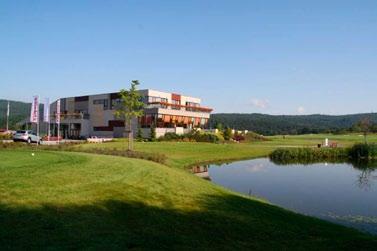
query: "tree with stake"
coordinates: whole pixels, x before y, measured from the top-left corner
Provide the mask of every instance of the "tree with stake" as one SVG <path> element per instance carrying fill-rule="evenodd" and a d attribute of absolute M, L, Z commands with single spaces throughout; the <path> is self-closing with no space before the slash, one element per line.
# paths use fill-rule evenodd
<path fill-rule="evenodd" d="M 366 117 L 362 119 L 358 124 L 358 126 L 363 133 L 364 135 L 364 139 L 366 145 L 367 143 L 367 136 L 370 131 L 372 127 L 373 126 L 371 121 L 369 117 Z"/>
<path fill-rule="evenodd" d="M 138 80 L 134 80 L 131 82 L 131 86 L 129 90 L 122 89 L 119 94 L 120 96 L 120 102 L 115 112 L 115 116 L 123 120 L 125 125 L 125 131 L 128 135 L 128 150 L 131 151 L 133 150 L 133 140 L 132 123 L 132 119 L 141 117 L 143 114 L 144 103 L 141 100 L 141 96 L 137 89 L 139 82 Z"/>

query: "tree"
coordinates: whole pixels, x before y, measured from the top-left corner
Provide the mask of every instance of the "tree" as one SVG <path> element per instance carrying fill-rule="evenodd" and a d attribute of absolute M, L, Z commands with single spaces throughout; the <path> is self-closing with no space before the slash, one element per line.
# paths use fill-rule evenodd
<path fill-rule="evenodd" d="M 137 131 L 137 135 L 136 138 L 138 142 L 143 141 L 143 136 L 142 131 L 140 126 L 138 126 Z"/>
<path fill-rule="evenodd" d="M 151 127 L 150 138 L 152 142 L 156 141 L 156 129 L 154 125 L 154 123 Z"/>
<path fill-rule="evenodd" d="M 217 122 L 215 126 L 215 128 L 219 130 L 220 131 L 224 130 L 223 129 L 223 127 L 222 123 L 218 122 Z"/>
<path fill-rule="evenodd" d="M 225 129 L 223 133 L 224 140 L 230 140 L 232 136 L 232 130 L 228 127 L 226 128 Z"/>
<path fill-rule="evenodd" d="M 129 90 L 122 89 L 119 94 L 120 96 L 120 102 L 115 113 L 116 117 L 117 117 L 123 120 L 125 125 L 125 131 L 128 135 L 128 150 L 131 151 L 133 150 L 133 142 L 132 121 L 133 119 L 141 117 L 143 114 L 144 103 L 141 100 L 141 96 L 136 87 L 140 84 L 138 80 L 134 80 L 131 82 L 131 86 Z"/>
<path fill-rule="evenodd" d="M 363 131 L 365 143 L 367 143 L 367 136 L 368 134 L 371 130 L 373 126 L 373 125 L 369 117 L 366 117 L 364 118 L 359 122 L 357 126 L 358 126 L 358 129 L 359 127 L 362 133 Z"/>

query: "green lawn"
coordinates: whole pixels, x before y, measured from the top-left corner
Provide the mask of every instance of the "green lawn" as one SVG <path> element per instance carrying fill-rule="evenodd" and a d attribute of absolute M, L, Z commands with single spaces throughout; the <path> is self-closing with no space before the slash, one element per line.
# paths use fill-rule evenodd
<path fill-rule="evenodd" d="M 249 249 L 367 249 L 374 250 L 377 244 L 377 238 L 360 232 L 317 219 L 296 214 L 259 200 L 235 193 L 192 175 L 183 168 L 198 163 L 265 156 L 278 146 L 314 146 L 325 137 L 332 139 L 332 135 L 308 136 L 270 137 L 271 141 L 242 144 L 223 144 L 160 142 L 135 144 L 136 150 L 146 152 L 163 154 L 167 156 L 167 165 L 137 159 L 81 153 L 34 150 L 35 156 L 30 149 L 0 150 L 0 248 L 5 249 L 39 249 L 43 248 L 56 249 L 180 249 L 228 250 Z M 124 141 L 102 144 L 86 144 L 73 147 L 79 151 L 100 148 L 123 150 L 126 146 Z M 363 140 L 358 135 L 351 136 L 333 136 L 338 142 L 346 145 Z M 371 141 L 377 141 L 375 136 L 370 136 Z"/>
<path fill-rule="evenodd" d="M 173 167 L 182 168 L 188 167 L 199 163 L 219 161 L 235 160 L 265 156 L 275 148 L 272 146 L 268 146 L 249 144 L 218 144 L 206 143 L 184 142 L 135 142 L 135 150 L 137 151 L 151 153 L 157 153 L 166 155 L 167 159 L 166 165 Z M 119 151 L 126 151 L 127 147 L 127 143 L 123 140 L 117 140 L 119 141 L 100 144 L 85 144 L 73 147 L 78 151 L 88 151 L 100 148 L 115 149 Z"/>
<path fill-rule="evenodd" d="M 234 160 L 267 156 L 273 150 L 279 147 L 315 147 L 320 143 L 324 142 L 325 138 L 329 138 L 330 142 L 336 142 L 341 146 L 349 146 L 355 143 L 364 142 L 364 138 L 358 134 L 342 135 L 319 134 L 317 135 L 308 135 L 286 136 L 278 136 L 268 137 L 269 141 L 245 143 L 216 144 L 208 143 L 178 142 L 135 142 L 135 150 L 143 152 L 163 154 L 167 156 L 167 166 L 182 168 L 194 165 L 197 163 Z M 96 148 L 102 148 L 115 149 L 123 151 L 127 150 L 127 143 L 123 140 L 116 140 L 118 141 L 101 144 L 87 144 L 76 146 L 77 150 L 92 150 Z M 377 134 L 367 136 L 370 143 L 377 143 Z"/>
<path fill-rule="evenodd" d="M 325 139 L 328 138 L 330 142 L 336 142 L 340 147 L 349 146 L 356 143 L 364 143 L 364 136 L 360 134 L 335 135 L 332 134 L 312 134 L 308 135 L 302 135 L 272 136 L 268 137 L 271 141 L 263 143 L 269 145 L 273 145 L 278 146 L 276 145 L 287 146 L 316 146 L 317 144 L 324 143 Z M 368 143 L 377 143 L 377 134 L 372 134 L 367 136 Z"/>

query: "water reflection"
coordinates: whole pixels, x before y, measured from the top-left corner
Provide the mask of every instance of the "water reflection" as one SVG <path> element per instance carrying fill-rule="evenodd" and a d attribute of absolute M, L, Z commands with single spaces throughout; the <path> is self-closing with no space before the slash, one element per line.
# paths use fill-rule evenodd
<path fill-rule="evenodd" d="M 241 161 L 225 164 L 218 164 L 194 167 L 193 172 L 212 180 L 212 182 L 242 193 L 263 198 L 273 203 L 297 212 L 318 217 L 371 232 L 377 234 L 377 162 L 362 162 L 352 163 L 348 162 L 308 163 L 282 163 L 276 163 L 264 158 L 260 159 Z"/>
<path fill-rule="evenodd" d="M 377 160 L 369 160 L 347 161 L 343 161 L 331 160 L 328 162 L 322 163 L 326 166 L 330 164 L 349 164 L 355 169 L 359 170 L 360 172 L 355 183 L 357 184 L 360 189 L 368 190 L 372 187 L 372 183 L 377 180 L 377 175 L 374 175 L 374 172 L 377 168 Z M 285 161 L 270 159 L 271 162 L 277 165 L 283 166 L 306 165 L 311 165 L 320 163 L 322 162 L 308 161 L 302 161 L 294 160 L 290 161 L 284 160 Z"/>
<path fill-rule="evenodd" d="M 192 168 L 192 173 L 193 173 L 198 176 L 205 179 L 210 180 L 211 180 L 209 174 L 208 170 L 209 166 L 210 165 L 197 165 Z"/>

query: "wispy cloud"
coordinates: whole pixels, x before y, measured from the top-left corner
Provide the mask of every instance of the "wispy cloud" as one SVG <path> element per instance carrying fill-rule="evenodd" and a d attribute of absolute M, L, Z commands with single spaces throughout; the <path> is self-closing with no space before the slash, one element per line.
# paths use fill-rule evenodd
<path fill-rule="evenodd" d="M 265 99 L 259 99 L 255 98 L 251 100 L 251 105 L 258 108 L 263 109 L 264 109 L 268 108 L 270 103 L 269 104 L 269 100 Z"/>
<path fill-rule="evenodd" d="M 300 114 L 304 114 L 306 110 L 305 109 L 303 106 L 299 106 L 297 109 L 297 113 Z"/>

